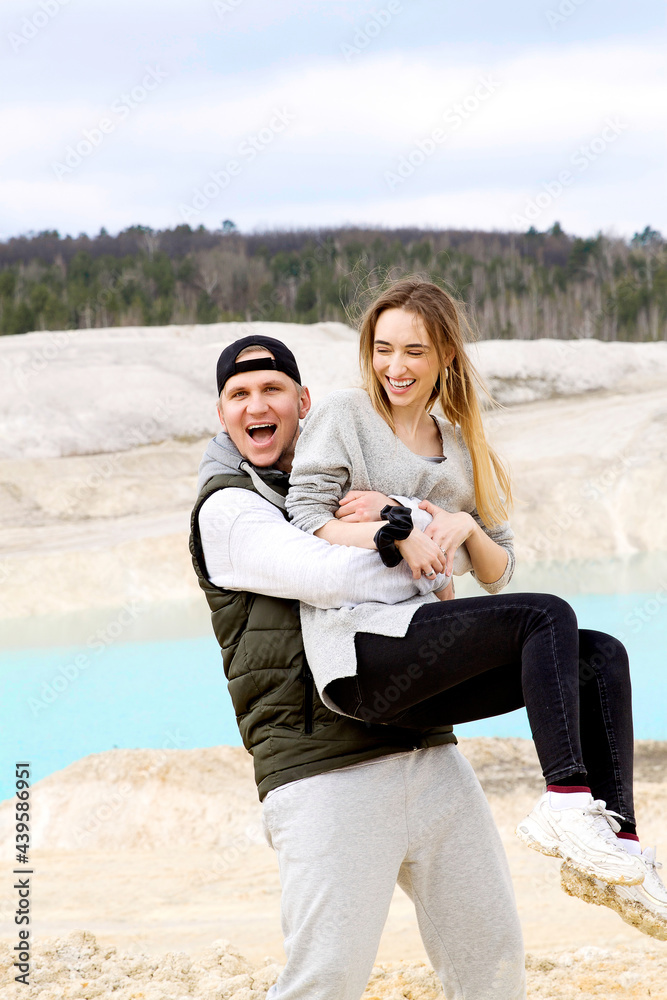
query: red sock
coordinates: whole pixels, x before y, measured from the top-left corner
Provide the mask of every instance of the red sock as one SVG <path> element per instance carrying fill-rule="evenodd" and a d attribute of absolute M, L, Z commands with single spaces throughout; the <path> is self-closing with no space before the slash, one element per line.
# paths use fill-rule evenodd
<path fill-rule="evenodd" d="M 589 787 L 584 785 L 569 785 L 551 784 L 547 786 L 547 791 L 558 793 L 575 793 L 582 792 L 591 794 L 591 791 Z"/>

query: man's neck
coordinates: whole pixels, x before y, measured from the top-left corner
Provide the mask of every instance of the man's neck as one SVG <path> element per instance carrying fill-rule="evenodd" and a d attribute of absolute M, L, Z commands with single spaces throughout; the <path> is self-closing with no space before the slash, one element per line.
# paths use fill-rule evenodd
<path fill-rule="evenodd" d="M 276 463 L 274 467 L 279 470 L 288 474 L 291 472 L 296 444 L 300 432 L 300 428 L 297 424 L 297 428 L 294 436 L 289 446 L 282 454 Z"/>
<path fill-rule="evenodd" d="M 239 453 L 241 459 L 249 463 L 260 473 L 265 472 L 270 473 L 280 472 L 288 475 L 291 472 L 293 455 L 284 459 L 282 455 L 276 462 L 269 466 L 258 466 L 253 464 L 249 458 Z"/>

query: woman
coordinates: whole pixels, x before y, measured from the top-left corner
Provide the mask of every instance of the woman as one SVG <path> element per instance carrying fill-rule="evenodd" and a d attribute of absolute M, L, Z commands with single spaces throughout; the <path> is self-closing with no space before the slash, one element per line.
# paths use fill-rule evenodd
<path fill-rule="evenodd" d="M 580 629 L 568 603 L 549 594 L 517 594 L 439 602 L 431 592 L 396 605 L 369 604 L 323 610 L 301 605 L 305 650 L 322 700 L 331 708 L 362 720 L 416 728 L 466 722 L 526 707 L 547 788 L 530 814 L 518 825 L 517 834 L 530 848 L 566 859 L 574 877 L 606 898 L 609 885 L 625 920 L 638 908 L 645 916 L 641 930 L 667 935 L 667 897 L 652 850 L 641 852 L 635 826 L 632 776 L 633 734 L 627 653 L 621 643 L 607 634 Z M 382 292 L 362 318 L 360 352 L 364 388 L 336 391 L 325 398 L 306 423 L 296 448 L 287 507 L 294 524 L 333 543 L 377 548 L 387 566 L 404 558 L 416 578 L 428 577 L 439 597 L 447 597 L 452 572 L 471 571 L 483 588 L 494 595 L 509 582 L 514 568 L 513 535 L 506 518 L 511 495 L 508 473 L 485 440 L 475 384 L 484 388 L 465 351 L 467 324 L 453 299 L 435 284 L 410 277 Z M 439 401 L 446 420 L 430 412 Z"/>

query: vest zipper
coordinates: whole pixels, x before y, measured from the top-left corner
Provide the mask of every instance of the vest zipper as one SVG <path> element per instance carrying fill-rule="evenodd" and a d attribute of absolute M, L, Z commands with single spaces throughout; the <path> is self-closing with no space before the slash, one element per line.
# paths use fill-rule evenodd
<path fill-rule="evenodd" d="M 312 734 L 313 730 L 313 689 L 314 687 L 313 676 L 307 663 L 304 659 L 304 665 L 300 677 L 304 685 L 304 729 L 306 734 Z"/>

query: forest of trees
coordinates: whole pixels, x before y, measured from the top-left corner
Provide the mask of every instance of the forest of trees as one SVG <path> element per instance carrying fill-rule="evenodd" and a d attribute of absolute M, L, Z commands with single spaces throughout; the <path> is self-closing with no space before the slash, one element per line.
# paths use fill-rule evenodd
<path fill-rule="evenodd" d="M 163 232 L 136 225 L 112 237 L 103 228 L 97 236 L 62 237 L 55 231 L 32 233 L 0 243 L 0 334 L 112 326 L 184 324 L 260 320 L 307 323 L 323 320 L 351 321 L 361 291 L 406 273 L 417 273 L 439 283 L 469 304 L 481 338 L 593 338 L 638 341 L 667 339 L 667 256 L 665 239 L 648 226 L 629 241 L 602 236 L 586 239 L 565 234 L 558 223 L 545 232 L 510 233 L 445 230 L 332 228 L 241 234 L 229 219 L 216 232 L 184 225 Z"/>

